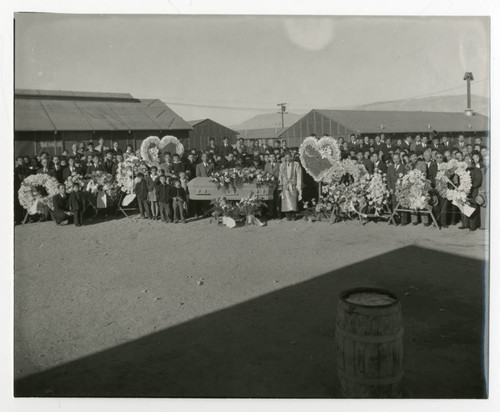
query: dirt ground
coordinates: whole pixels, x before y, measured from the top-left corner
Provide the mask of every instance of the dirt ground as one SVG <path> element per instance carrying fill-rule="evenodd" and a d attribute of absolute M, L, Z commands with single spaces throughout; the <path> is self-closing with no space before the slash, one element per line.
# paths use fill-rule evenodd
<path fill-rule="evenodd" d="M 231 229 L 211 223 L 209 219 L 175 225 L 132 218 L 89 223 L 81 228 L 56 226 L 52 221 L 15 227 L 15 396 L 294 397 L 339 397 L 334 336 L 337 296 L 344 289 L 360 286 L 381 286 L 394 292 L 401 298 L 404 328 L 405 374 L 402 382 L 403 396 L 421 398 L 480 398 L 486 396 L 483 361 L 484 346 L 485 232 L 465 233 L 454 227 L 442 231 L 424 227 L 399 227 L 370 223 L 363 227 L 356 221 L 339 224 L 275 221 L 262 228 L 254 226 Z"/>

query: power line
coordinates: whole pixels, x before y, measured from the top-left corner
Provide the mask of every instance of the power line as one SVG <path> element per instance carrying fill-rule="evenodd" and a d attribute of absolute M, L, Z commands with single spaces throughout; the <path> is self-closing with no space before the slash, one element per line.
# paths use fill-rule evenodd
<path fill-rule="evenodd" d="M 225 110 L 238 111 L 266 111 L 273 112 L 276 110 L 272 108 L 262 107 L 248 107 L 238 106 L 220 105 L 216 105 L 197 103 L 188 103 L 168 101 L 168 99 L 163 100 L 165 103 L 169 105 L 204 108 Z M 414 99 L 422 97 L 430 96 L 436 94 L 459 89 L 464 88 L 464 85 L 454 87 L 440 90 L 423 94 L 406 97 L 398 99 L 396 100 L 401 100 Z M 294 111 L 300 112 L 309 111 L 318 104 L 314 104 L 306 108 L 294 108 Z M 482 79 L 472 82 L 475 84 L 482 82 L 489 79 L 489 76 Z M 264 104 L 261 106 L 268 106 L 268 104 Z"/>
<path fill-rule="evenodd" d="M 398 99 L 400 100 L 411 99 L 428 96 L 435 94 L 464 88 L 464 85 L 460 85 L 462 86 L 457 86 L 452 88 L 436 91 L 424 94 L 408 97 L 407 97 L 403 99 Z M 482 82 L 489 79 L 489 76 L 474 82 L 473 84 L 478 84 L 476 83 Z"/>
<path fill-rule="evenodd" d="M 275 109 L 258 107 L 248 107 L 230 106 L 212 105 L 202 104 L 188 103 L 174 102 L 164 101 L 166 104 L 173 105 L 193 107 L 211 108 L 216 109 L 223 109 L 241 111 L 275 111 Z"/>

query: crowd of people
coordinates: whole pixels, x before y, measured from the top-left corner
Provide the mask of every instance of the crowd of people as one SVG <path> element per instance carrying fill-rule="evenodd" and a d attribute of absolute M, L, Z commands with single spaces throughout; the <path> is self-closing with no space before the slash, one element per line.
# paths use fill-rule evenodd
<path fill-rule="evenodd" d="M 295 219 L 295 213 L 301 209 L 301 200 L 306 202 L 318 196 L 317 183 L 304 172 L 300 163 L 298 147 L 288 147 L 285 140 L 276 140 L 271 147 L 265 140 L 251 140 L 248 146 L 240 137 L 233 146 L 226 137 L 221 145 L 215 145 L 215 139 L 211 138 L 205 150 L 189 149 L 182 155 L 167 153 L 163 154 L 159 167 L 151 167 L 148 173 L 138 175 L 134 190 L 141 217 L 169 222 L 185 222 L 186 218 L 202 215 L 207 209 L 203 202 L 190 201 L 187 183 L 195 177 L 209 177 L 218 170 L 236 167 L 252 167 L 259 168 L 276 177 L 279 183 L 267 212 L 269 218 L 281 218 L 283 211 L 289 220 Z M 480 209 L 474 200 L 479 192 L 486 192 L 486 170 L 488 166 L 488 149 L 484 138 L 474 137 L 471 143 L 466 143 L 465 135 L 460 135 L 454 144 L 445 136 L 438 137 L 434 132 L 429 135 L 408 136 L 404 139 L 392 139 L 381 134 L 373 137 L 354 135 L 337 137 L 342 159 L 350 158 L 364 165 L 368 173 L 379 172 L 386 175 L 388 187 L 392 197 L 392 207 L 396 207 L 395 187 L 397 179 L 409 170 L 420 169 L 434 186 L 439 163 L 454 159 L 467 163 L 472 179 L 471 203 L 476 209 L 473 215 L 469 217 L 460 214 L 457 208 L 438 194 L 439 203 L 434 207 L 434 213 L 441 227 L 462 222 L 461 228 L 473 230 L 481 226 Z M 75 173 L 84 177 L 96 171 L 103 171 L 115 176 L 121 162 L 129 156 L 136 155 L 133 146 L 129 144 L 123 151 L 118 141 L 114 141 L 111 147 L 106 147 L 104 139 L 100 138 L 98 144 L 94 146 L 93 142 L 74 144 L 72 149 L 52 156 L 45 151 L 36 156 L 20 156 L 16 159 L 14 180 L 16 192 L 23 179 L 32 174 L 45 173 L 53 177 L 60 183 L 58 199 L 54 203 L 56 210 L 52 216 L 57 223 L 62 223 L 76 211 L 85 209 L 83 196 L 66 195 L 64 181 Z M 403 225 L 410 223 L 430 225 L 428 217 L 424 215 L 401 213 L 401 219 L 397 222 Z M 15 220 L 20 223 L 23 213 L 16 204 Z M 79 214 L 74 224 L 81 225 L 83 220 Z"/>

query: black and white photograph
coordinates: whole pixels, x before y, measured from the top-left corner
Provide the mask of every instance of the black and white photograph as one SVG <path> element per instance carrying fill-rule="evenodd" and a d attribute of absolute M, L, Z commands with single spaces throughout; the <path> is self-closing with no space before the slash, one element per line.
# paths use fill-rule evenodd
<path fill-rule="evenodd" d="M 12 148 L 12 203 L 6 202 L 10 217 L 3 226 L 12 228 L 13 270 L 4 273 L 12 282 L 12 398 L 318 399 L 451 399 L 485 400 L 490 398 L 490 282 L 491 150 L 492 19 L 487 13 L 464 15 L 419 15 L 324 13 L 316 9 L 304 14 L 235 14 L 61 12 L 20 9 L 11 14 L 13 33 L 12 90 L 3 89 L 4 101 L 12 101 L 11 125 L 3 133 Z"/>

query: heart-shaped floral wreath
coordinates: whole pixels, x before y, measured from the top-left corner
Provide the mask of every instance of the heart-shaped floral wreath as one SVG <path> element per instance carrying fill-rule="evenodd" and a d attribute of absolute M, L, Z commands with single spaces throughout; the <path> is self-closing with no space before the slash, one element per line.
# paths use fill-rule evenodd
<path fill-rule="evenodd" d="M 307 173 L 312 176 L 315 181 L 322 181 L 324 177 L 331 168 L 338 167 L 340 160 L 340 150 L 337 141 L 332 137 L 325 136 L 319 139 L 319 140 L 312 136 L 306 137 L 299 148 L 299 153 L 301 162 Z"/>
<path fill-rule="evenodd" d="M 182 144 L 175 136 L 167 135 L 160 140 L 160 138 L 156 136 L 149 136 L 142 142 L 140 152 L 142 158 L 146 163 L 150 167 L 154 166 L 158 167 L 160 164 L 162 154 L 168 152 L 172 154 L 177 152 L 181 157 L 184 152 L 184 148 Z"/>

